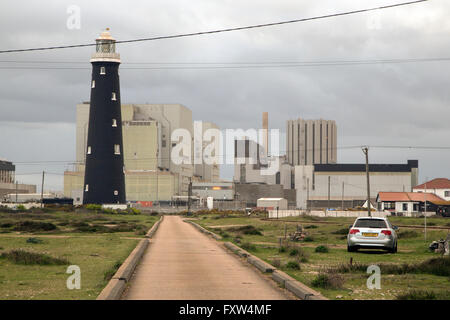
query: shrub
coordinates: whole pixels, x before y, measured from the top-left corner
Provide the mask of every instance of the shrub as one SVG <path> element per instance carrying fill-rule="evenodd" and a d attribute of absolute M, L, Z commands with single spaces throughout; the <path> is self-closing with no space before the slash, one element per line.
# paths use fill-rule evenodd
<path fill-rule="evenodd" d="M 289 261 L 285 266 L 286 269 L 299 270 L 300 270 L 300 264 L 298 262 L 294 261 Z"/>
<path fill-rule="evenodd" d="M 286 252 L 287 251 L 286 247 L 282 246 L 279 248 L 279 252 L 282 253 Z"/>
<path fill-rule="evenodd" d="M 397 298 L 399 300 L 436 300 L 437 298 L 435 293 L 431 291 L 419 290 L 412 290 L 408 292 L 407 293 L 398 295 Z"/>
<path fill-rule="evenodd" d="M 257 249 L 255 245 L 250 243 L 251 242 L 246 242 L 242 243 L 241 247 L 246 250 L 251 251 L 256 251 Z"/>
<path fill-rule="evenodd" d="M 37 244 L 43 243 L 43 240 L 36 238 L 28 238 L 26 242 L 28 243 Z"/>
<path fill-rule="evenodd" d="M 415 238 L 419 236 L 419 233 L 413 230 L 406 230 L 398 233 L 398 237 L 402 239 Z"/>
<path fill-rule="evenodd" d="M 295 248 L 291 250 L 290 249 L 289 255 L 291 256 L 295 256 L 299 255 L 299 250 Z"/>
<path fill-rule="evenodd" d="M 85 208 L 88 210 L 93 210 L 98 211 L 102 209 L 102 205 L 96 204 L 88 204 L 84 206 L 86 207 Z"/>
<path fill-rule="evenodd" d="M 29 252 L 21 249 L 16 250 L 12 250 L 6 253 L 3 253 L 1 256 L 16 264 L 29 265 L 68 265 L 70 264 L 67 259 L 55 258 L 45 254 Z"/>
<path fill-rule="evenodd" d="M 315 239 L 311 236 L 306 236 L 308 237 L 305 237 L 303 241 L 306 242 L 313 242 L 314 240 Z"/>
<path fill-rule="evenodd" d="M 340 275 L 336 273 L 319 273 L 319 274 L 311 283 L 312 286 L 317 287 L 328 289 L 338 289 L 342 288 L 344 282 L 344 278 Z"/>
<path fill-rule="evenodd" d="M 315 249 L 315 252 L 320 253 L 328 253 L 329 251 L 328 247 L 323 245 L 319 245 L 321 246 L 317 246 Z"/>
<path fill-rule="evenodd" d="M 244 225 L 246 226 L 232 227 L 225 229 L 228 231 L 235 232 L 239 232 L 248 235 L 262 235 L 262 233 L 252 225 Z"/>
<path fill-rule="evenodd" d="M 347 228 L 344 228 L 337 230 L 333 232 L 332 233 L 332 234 L 341 235 L 347 235 L 349 231 L 349 229 Z"/>
<path fill-rule="evenodd" d="M 306 229 L 315 229 L 319 227 L 315 225 L 309 225 L 304 227 Z"/>
<path fill-rule="evenodd" d="M 28 221 L 17 222 L 13 228 L 14 231 L 24 231 L 28 232 L 45 231 L 51 231 L 57 229 L 56 225 L 52 224 L 54 223 L 42 222 L 34 221 L 30 221 L 26 220 Z"/>
<path fill-rule="evenodd" d="M 275 260 L 274 258 L 271 262 L 272 265 L 277 268 L 280 268 L 281 264 L 281 260 L 277 258 Z"/>

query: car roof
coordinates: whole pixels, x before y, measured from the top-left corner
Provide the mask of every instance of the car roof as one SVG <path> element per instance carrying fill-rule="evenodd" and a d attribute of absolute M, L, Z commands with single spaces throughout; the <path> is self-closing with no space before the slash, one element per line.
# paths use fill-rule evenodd
<path fill-rule="evenodd" d="M 380 220 L 388 220 L 387 217 L 359 217 L 355 220 L 363 219 L 367 219 Z"/>

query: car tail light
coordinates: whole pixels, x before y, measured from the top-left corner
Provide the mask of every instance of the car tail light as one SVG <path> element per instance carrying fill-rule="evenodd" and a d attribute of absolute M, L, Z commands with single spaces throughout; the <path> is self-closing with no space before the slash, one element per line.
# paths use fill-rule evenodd
<path fill-rule="evenodd" d="M 360 232 L 359 229 L 351 229 L 349 233 L 351 234 L 355 234 Z"/>
<path fill-rule="evenodd" d="M 393 233 L 389 230 L 383 230 L 380 232 L 386 235 L 390 235 Z"/>

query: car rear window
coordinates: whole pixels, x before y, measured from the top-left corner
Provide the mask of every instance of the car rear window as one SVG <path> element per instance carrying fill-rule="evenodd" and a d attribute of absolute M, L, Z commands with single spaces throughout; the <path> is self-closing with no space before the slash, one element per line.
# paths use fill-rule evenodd
<path fill-rule="evenodd" d="M 384 220 L 370 219 L 360 219 L 356 221 L 355 227 L 364 228 L 386 228 L 386 224 Z"/>

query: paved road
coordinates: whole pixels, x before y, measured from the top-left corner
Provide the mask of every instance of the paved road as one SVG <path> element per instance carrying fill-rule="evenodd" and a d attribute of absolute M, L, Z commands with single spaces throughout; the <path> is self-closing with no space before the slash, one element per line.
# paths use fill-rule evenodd
<path fill-rule="evenodd" d="M 290 298 L 271 281 L 267 279 L 256 270 L 245 264 L 223 248 L 214 240 L 196 230 L 193 226 L 182 221 L 180 216 L 165 216 L 141 261 L 130 283 L 129 289 L 125 292 L 123 299 L 141 300 L 145 299 L 152 300 L 209 300 L 234 299 L 251 300 L 255 299 L 266 300 L 285 300 Z"/>

